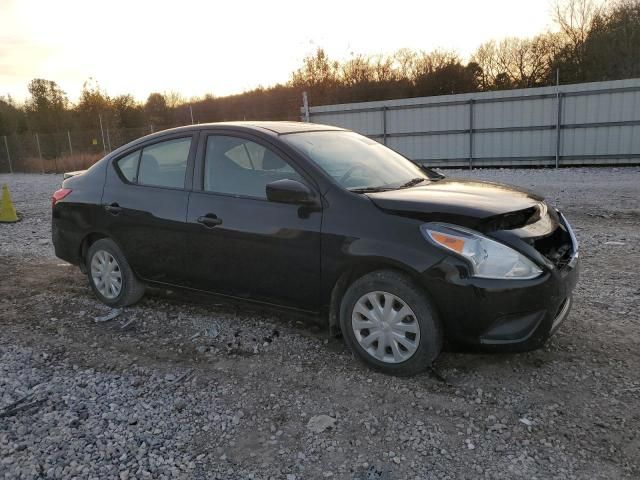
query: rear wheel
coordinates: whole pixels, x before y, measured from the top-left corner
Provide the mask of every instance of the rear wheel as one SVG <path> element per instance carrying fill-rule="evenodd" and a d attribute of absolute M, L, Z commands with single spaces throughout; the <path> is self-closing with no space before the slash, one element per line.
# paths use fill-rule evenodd
<path fill-rule="evenodd" d="M 342 300 L 340 320 L 342 333 L 348 346 L 371 367 L 386 373 L 398 375 L 412 375 L 423 371 L 428 368 L 440 353 L 442 346 L 442 328 L 435 312 L 425 292 L 414 284 L 409 277 L 394 271 L 382 270 L 370 273 L 357 280 L 349 287 Z"/>
<path fill-rule="evenodd" d="M 105 238 L 97 241 L 91 245 L 87 253 L 87 271 L 90 284 L 94 292 L 100 301 L 110 306 L 117 307 L 127 306 L 135 303 L 144 295 L 145 285 L 136 277 L 118 246 L 111 239 Z"/>

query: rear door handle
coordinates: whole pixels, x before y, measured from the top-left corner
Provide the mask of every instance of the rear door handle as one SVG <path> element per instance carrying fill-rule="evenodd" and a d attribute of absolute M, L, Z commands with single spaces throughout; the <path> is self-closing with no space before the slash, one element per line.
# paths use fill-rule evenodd
<path fill-rule="evenodd" d="M 209 228 L 212 228 L 221 224 L 222 224 L 222 220 L 215 215 L 216 214 L 209 213 L 208 215 L 197 217 L 197 222 Z"/>
<path fill-rule="evenodd" d="M 106 211 L 113 215 L 117 215 L 122 212 L 123 209 L 116 203 L 113 203 L 109 205 L 105 205 L 104 207 Z"/>

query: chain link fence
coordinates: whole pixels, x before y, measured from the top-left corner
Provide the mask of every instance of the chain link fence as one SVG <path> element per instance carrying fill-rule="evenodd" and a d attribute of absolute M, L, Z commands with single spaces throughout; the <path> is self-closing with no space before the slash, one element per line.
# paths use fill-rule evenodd
<path fill-rule="evenodd" d="M 114 128 L 109 119 L 104 116 L 91 119 L 91 126 L 83 129 L 62 129 L 54 133 L 32 132 L 21 134 L 0 135 L 0 173 L 21 172 L 46 173 L 59 173 L 87 168 L 108 153 L 123 145 L 143 136 L 166 129 L 184 125 L 223 121 L 246 120 L 300 120 L 300 107 L 303 99 L 299 93 L 285 90 L 272 95 L 267 91 L 260 95 L 253 93 L 255 98 L 244 99 L 242 95 L 221 98 L 199 104 L 184 105 L 173 110 L 170 124 L 150 124 L 133 128 Z"/>
<path fill-rule="evenodd" d="M 19 135 L 15 134 L 0 137 L 0 173 L 23 172 L 60 173 L 71 168 L 83 169 L 88 167 L 107 153 L 137 138 L 168 127 L 140 127 L 124 129 L 109 129 L 69 130 L 53 133 L 32 133 Z"/>

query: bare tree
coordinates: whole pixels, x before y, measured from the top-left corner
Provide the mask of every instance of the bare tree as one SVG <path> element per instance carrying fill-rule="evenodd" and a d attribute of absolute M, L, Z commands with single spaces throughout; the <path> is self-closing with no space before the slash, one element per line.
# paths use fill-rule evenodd
<path fill-rule="evenodd" d="M 332 61 L 323 49 L 318 48 L 314 54 L 308 56 L 303 59 L 303 66 L 292 74 L 291 84 L 298 87 L 327 86 L 335 84 L 338 76 L 338 62 Z"/>
<path fill-rule="evenodd" d="M 394 68 L 400 78 L 412 80 L 416 77 L 416 69 L 417 55 L 416 51 L 405 48 L 396 51 L 392 56 L 392 60 Z"/>
<path fill-rule="evenodd" d="M 176 91 L 171 91 L 167 92 L 164 92 L 163 95 L 165 99 L 168 108 L 173 109 L 183 105 L 187 103 L 183 95 Z"/>
<path fill-rule="evenodd" d="M 371 60 L 371 66 L 373 73 L 374 80 L 378 82 L 387 82 L 396 81 L 398 78 L 398 73 L 394 67 L 394 58 L 391 56 L 376 55 Z"/>
<path fill-rule="evenodd" d="M 602 8 L 602 3 L 597 3 L 593 0 L 556 0 L 554 7 L 554 21 L 559 26 L 562 33 L 571 41 L 573 45 L 580 45 L 584 43 L 589 33 L 593 19 L 599 14 Z"/>
<path fill-rule="evenodd" d="M 554 21 L 559 28 L 562 35 L 564 36 L 568 51 L 567 60 L 575 66 L 577 78 L 580 77 L 581 66 L 584 60 L 585 50 L 585 44 L 594 20 L 602 13 L 603 7 L 603 2 L 594 0 L 556 0 L 554 5 L 553 14 Z"/>
<path fill-rule="evenodd" d="M 498 43 L 491 41 L 482 44 L 475 53 L 471 59 L 481 67 L 480 80 L 482 89 L 518 87 L 522 88 L 543 85 L 548 78 L 556 54 L 561 45 L 556 34 L 546 33 L 529 39 L 515 38 L 506 38 Z"/>
<path fill-rule="evenodd" d="M 472 57 L 470 61 L 477 63 L 480 68 L 480 85 L 483 90 L 489 90 L 495 87 L 497 77 L 501 72 L 498 62 L 497 46 L 495 40 L 490 40 L 480 45 Z"/>
<path fill-rule="evenodd" d="M 374 74 L 373 69 L 370 64 L 370 59 L 363 55 L 356 55 L 344 63 L 340 67 L 340 78 L 343 85 L 348 86 L 352 86 L 369 82 L 374 81 Z"/>
<path fill-rule="evenodd" d="M 418 55 L 415 61 L 415 74 L 414 81 L 420 77 L 428 75 L 449 65 L 453 64 L 460 63 L 460 58 L 456 52 L 444 50 L 436 50 L 427 53 L 423 51 Z"/>

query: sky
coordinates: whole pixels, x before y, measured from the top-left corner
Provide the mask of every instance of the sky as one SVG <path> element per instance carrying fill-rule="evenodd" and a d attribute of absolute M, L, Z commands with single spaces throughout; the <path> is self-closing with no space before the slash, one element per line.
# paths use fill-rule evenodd
<path fill-rule="evenodd" d="M 437 48 L 457 51 L 466 61 L 480 43 L 509 36 L 528 37 L 552 28 L 550 0 L 420 0 L 368 1 L 212 0 L 108 0 L 0 0 L 0 96 L 9 94 L 20 102 L 28 96 L 27 85 L 33 77 L 56 81 L 73 101 L 77 99 L 84 81 L 91 77 L 111 96 L 130 92 L 137 100 L 145 100 L 149 93 L 175 91 L 188 98 L 209 93 L 220 96 L 287 81 L 306 55 L 321 47 L 334 59 L 345 60 L 354 54 L 386 54 L 401 48 L 430 51 Z"/>

